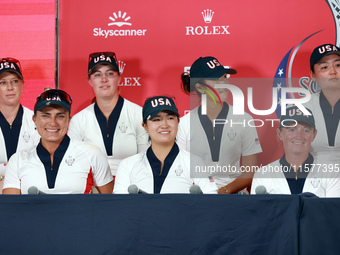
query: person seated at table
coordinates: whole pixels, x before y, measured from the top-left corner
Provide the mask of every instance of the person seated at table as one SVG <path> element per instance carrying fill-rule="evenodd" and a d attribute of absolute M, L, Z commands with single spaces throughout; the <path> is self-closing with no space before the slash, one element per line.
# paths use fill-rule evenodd
<path fill-rule="evenodd" d="M 280 126 L 277 130 L 277 139 L 283 142 L 284 154 L 282 158 L 273 162 L 268 165 L 261 168 L 255 173 L 252 183 L 251 190 L 251 194 L 298 194 L 307 192 L 312 193 L 320 197 L 340 197 L 339 165 L 330 164 L 326 157 L 323 161 L 316 161 L 310 153 L 311 144 L 315 139 L 317 132 L 313 115 L 304 115 L 298 107 L 295 106 L 287 108 L 285 115 L 281 115 L 280 120 Z"/>
<path fill-rule="evenodd" d="M 173 98 L 165 96 L 156 96 L 147 99 L 144 104 L 143 109 L 143 121 L 142 125 L 151 138 L 151 145 L 146 151 L 127 158 L 122 161 L 118 167 L 114 189 L 114 194 L 127 194 L 130 185 L 136 185 L 138 188 L 146 193 L 188 193 L 193 184 L 198 185 L 203 193 L 217 193 L 217 187 L 213 179 L 205 178 L 192 178 L 190 171 L 190 156 L 198 159 L 191 158 L 191 160 L 201 161 L 197 156 L 192 155 L 188 152 L 179 148 L 175 141 L 178 129 L 179 119 L 179 114 Z"/>
<path fill-rule="evenodd" d="M 113 180 L 106 156 L 96 147 L 79 141 L 73 141 L 66 134 L 70 120 L 70 115 L 72 99 L 66 92 L 56 89 L 44 91 L 37 99 L 34 108 L 34 114 L 32 118 L 41 137 L 39 144 L 31 149 L 15 153 L 10 159 L 7 166 L 3 194 L 27 194 L 29 189 L 33 187 L 42 193 L 53 194 L 91 193 L 91 188 L 94 184 L 100 193 L 112 193 L 113 187 Z"/>

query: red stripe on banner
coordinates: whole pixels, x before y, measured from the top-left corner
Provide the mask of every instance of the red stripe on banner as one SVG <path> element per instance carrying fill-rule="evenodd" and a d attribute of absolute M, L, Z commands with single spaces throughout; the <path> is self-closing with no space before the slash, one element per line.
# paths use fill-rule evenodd
<path fill-rule="evenodd" d="M 87 194 L 93 193 L 92 192 L 92 187 L 94 186 L 92 172 L 92 167 L 90 167 L 90 171 L 88 175 L 86 187 L 86 189 L 84 193 Z"/>
<path fill-rule="evenodd" d="M 11 2 L 12 3 L 0 3 L 0 15 L 14 15 L 12 14 L 19 15 L 33 15 L 50 14 L 54 15 L 55 13 L 55 3 L 53 2 L 49 3 L 43 2 L 45 3 L 36 3 L 38 4 L 27 3 L 27 1 L 24 2 L 26 3 L 19 3 L 15 4 Z"/>
<path fill-rule="evenodd" d="M 30 3 L 30 4 L 47 3 L 55 3 L 56 0 L 1 0 L 2 5 L 3 3 L 18 4 L 26 4 Z"/>
<path fill-rule="evenodd" d="M 7 39 L 5 40 L 0 40 L 0 57 L 14 57 L 21 61 L 25 59 L 55 59 L 55 35 L 54 30 L 49 31 L 19 31 L 3 33 L 2 35 Z"/>
<path fill-rule="evenodd" d="M 31 30 L 32 31 L 51 30 L 51 28 L 54 28 L 55 24 L 55 15 L 3 15 L 1 16 L 0 17 L 1 20 L 0 25 L 0 32 L 11 31 Z"/>

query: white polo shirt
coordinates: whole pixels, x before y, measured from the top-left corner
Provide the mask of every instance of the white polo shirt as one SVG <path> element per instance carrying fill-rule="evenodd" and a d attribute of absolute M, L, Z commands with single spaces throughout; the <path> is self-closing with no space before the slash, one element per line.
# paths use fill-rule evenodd
<path fill-rule="evenodd" d="M 148 135 L 142 126 L 142 109 L 140 106 L 120 97 L 116 107 L 111 114 L 109 121 L 109 133 L 108 133 L 106 120 L 101 113 L 97 114 L 95 110 L 95 104 L 92 104 L 72 117 L 68 131 L 70 138 L 85 142 L 97 146 L 102 152 L 106 154 L 111 169 L 112 175 L 116 175 L 117 168 L 121 160 L 125 158 L 146 150 L 149 146 L 148 141 Z M 109 144 L 107 149 L 103 139 Z M 118 109 L 119 103 L 122 104 L 121 110 Z M 111 150 L 111 153 L 110 153 L 106 150 Z M 99 118 L 100 124 L 98 121 Z"/>
<path fill-rule="evenodd" d="M 7 165 L 4 188 L 13 188 L 20 189 L 22 194 L 27 194 L 28 189 L 32 186 L 36 186 L 41 191 L 48 194 L 63 194 L 90 193 L 93 185 L 98 186 L 102 186 L 107 184 L 113 180 L 105 155 L 96 147 L 82 142 L 70 140 L 66 135 L 64 139 L 54 155 L 53 171 L 51 168 L 51 164 L 48 153 L 39 142 L 38 146 L 26 151 L 17 152 L 12 156 Z"/>
<path fill-rule="evenodd" d="M 241 174 L 240 169 L 240 162 L 241 156 L 246 156 L 256 154 L 262 152 L 262 150 L 257 133 L 256 127 L 250 127 L 247 123 L 253 119 L 249 114 L 245 113 L 245 115 L 233 115 L 233 106 L 227 106 L 229 107 L 225 121 L 215 125 L 215 133 L 219 125 L 224 128 L 223 129 L 220 139 L 220 146 L 219 150 L 218 161 L 213 161 L 211 150 L 207 136 L 199 117 L 199 108 L 195 108 L 189 113 L 180 119 L 179 127 L 176 141 L 180 147 L 200 157 L 204 162 L 206 166 L 217 171 L 212 174 L 216 182 L 218 188 L 222 187 L 230 183 L 234 180 Z M 223 108 L 227 107 L 226 103 Z"/>
<path fill-rule="evenodd" d="M 17 139 L 18 142 L 16 151 L 24 150 L 32 147 L 38 144 L 40 137 L 38 133 L 35 129 L 35 125 L 32 119 L 33 113 L 34 112 L 28 109 L 29 108 L 23 107 L 21 106 L 23 110 L 22 118 L 22 122 L 19 135 Z M 6 145 L 4 135 L 2 130 L 0 127 L 0 175 L 5 175 L 6 165 L 8 161 L 8 158 L 6 149 Z"/>
<path fill-rule="evenodd" d="M 155 174 L 157 179 L 162 177 L 154 173 L 154 171 L 158 163 L 153 154 L 151 147 L 147 151 L 122 160 L 117 171 L 114 189 L 114 194 L 128 194 L 128 187 L 134 184 L 140 189 L 150 194 L 153 194 L 157 180 L 154 179 Z M 204 194 L 217 194 L 217 188 L 213 179 L 205 178 L 190 178 L 190 155 L 187 151 L 177 148 L 178 154 L 174 153 L 176 144 L 175 144 L 172 150 L 167 157 L 164 164 L 163 171 L 165 170 L 165 165 L 167 165 L 167 159 L 170 158 L 170 161 L 168 165 L 169 168 L 167 173 L 163 172 L 164 183 L 157 185 L 161 186 L 160 193 L 189 193 L 190 187 L 194 184 L 199 186 Z M 198 162 L 201 159 L 197 158 Z"/>
<path fill-rule="evenodd" d="M 335 135 L 334 146 L 329 145 L 328 135 L 327 131 L 325 118 L 322 110 L 320 104 L 320 99 L 321 91 L 313 94 L 310 100 L 304 106 L 308 108 L 312 111 L 315 121 L 316 128 L 317 130 L 317 134 L 314 141 L 312 142 L 311 153 L 316 159 L 326 157 L 331 154 L 335 157 L 340 158 L 340 131 L 339 122 L 336 118 L 332 118 L 332 123 L 330 123 L 333 127 L 337 128 Z"/>
<path fill-rule="evenodd" d="M 334 164 L 330 165 L 326 160 L 326 163 L 317 162 L 317 161 L 314 162 L 315 166 L 309 172 L 303 186 L 302 192 L 309 192 L 314 194 L 320 197 L 340 197 L 340 177 L 339 170 L 340 160 L 338 160 L 337 169 L 333 168 L 332 171 L 330 167 L 336 166 Z M 277 160 L 261 168 L 255 173 L 252 184 L 251 189 L 251 194 L 256 194 L 255 190 L 260 185 L 264 186 L 269 194 L 292 194 L 287 180 L 285 176 L 284 171 L 286 171 L 280 163 L 280 160 Z"/>

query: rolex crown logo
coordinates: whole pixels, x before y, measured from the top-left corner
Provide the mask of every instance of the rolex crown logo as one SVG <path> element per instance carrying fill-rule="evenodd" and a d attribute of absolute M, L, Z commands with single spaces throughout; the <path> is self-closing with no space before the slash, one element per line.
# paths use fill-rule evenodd
<path fill-rule="evenodd" d="M 202 14 L 203 18 L 205 23 L 210 23 L 212 20 L 214 13 L 212 10 L 207 9 L 203 11 Z"/>
<path fill-rule="evenodd" d="M 118 61 L 118 63 L 119 73 L 122 74 L 126 65 L 123 61 Z"/>

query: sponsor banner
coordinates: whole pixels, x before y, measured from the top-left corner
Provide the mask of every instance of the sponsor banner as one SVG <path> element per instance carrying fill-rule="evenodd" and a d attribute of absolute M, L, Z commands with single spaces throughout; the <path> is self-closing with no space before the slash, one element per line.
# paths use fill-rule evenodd
<path fill-rule="evenodd" d="M 121 95 L 141 106 L 147 97 L 162 94 L 175 95 L 181 116 L 191 109 L 190 96 L 184 94 L 181 88 L 181 74 L 188 71 L 192 63 L 199 57 L 214 56 L 224 65 L 237 70 L 237 75 L 230 75 L 230 83 L 242 91 L 244 98 L 244 112 L 251 114 L 254 119 L 263 121 L 265 125 L 257 128 L 260 142 L 264 152 L 259 155 L 259 163 L 269 163 L 282 155 L 282 147 L 272 145 L 276 135 L 275 128 L 267 123 L 266 119 L 278 119 L 281 113 L 281 104 L 274 105 L 275 111 L 267 116 L 248 108 L 248 88 L 252 87 L 254 109 L 262 110 L 271 109 L 273 90 L 277 91 L 277 103 L 282 100 L 282 90 L 287 92 L 284 99 L 298 99 L 303 96 L 291 91 L 295 89 L 304 89 L 314 93 L 319 88 L 311 79 L 309 73 L 309 57 L 313 49 L 318 45 L 330 42 L 339 46 L 340 5 L 337 0 L 315 1 L 306 0 L 278 2 L 269 0 L 240 2 L 234 1 L 205 0 L 173 2 L 165 4 L 161 1 L 147 0 L 142 2 L 130 1 L 114 2 L 110 0 L 100 0 L 94 5 L 84 5 L 81 0 L 59 0 L 60 5 L 59 70 L 59 87 L 69 92 L 74 100 L 73 114 L 89 105 L 94 94 L 87 82 L 87 62 L 89 53 L 97 51 L 115 51 L 119 62 L 119 67 L 122 71 L 122 79 L 119 87 Z M 254 84 L 241 80 L 255 78 Z M 226 102 L 233 104 L 232 92 Z M 263 84 L 259 84 L 257 77 L 264 79 Z M 197 99 L 196 106 L 201 103 Z M 239 80 L 233 82 L 234 77 Z"/>

